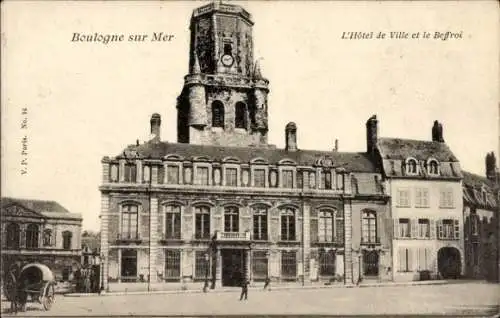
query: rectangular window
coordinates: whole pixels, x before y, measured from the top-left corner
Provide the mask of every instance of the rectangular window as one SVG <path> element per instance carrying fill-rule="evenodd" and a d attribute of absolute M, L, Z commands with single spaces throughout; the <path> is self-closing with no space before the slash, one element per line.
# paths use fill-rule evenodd
<path fill-rule="evenodd" d="M 453 196 L 453 190 L 449 188 L 445 188 L 447 189 L 442 189 L 440 193 L 440 207 L 443 208 L 452 208 L 454 207 Z"/>
<path fill-rule="evenodd" d="M 429 193 L 428 189 L 424 188 L 416 188 L 415 191 L 415 206 L 418 207 L 429 207 Z"/>
<path fill-rule="evenodd" d="M 418 219 L 418 237 L 421 238 L 430 238 L 430 223 L 429 219 Z"/>
<path fill-rule="evenodd" d="M 335 274 L 335 253 L 331 251 L 329 252 L 320 252 L 319 255 L 319 275 L 322 276 L 334 276 Z"/>
<path fill-rule="evenodd" d="M 208 167 L 197 167 L 196 169 L 196 173 L 195 180 L 197 185 L 208 185 L 209 183 L 209 181 L 208 176 L 209 178 L 208 169 L 209 171 Z"/>
<path fill-rule="evenodd" d="M 126 164 L 124 168 L 125 168 L 124 176 L 124 180 L 125 182 L 134 183 L 136 182 L 136 165 L 134 164 Z"/>
<path fill-rule="evenodd" d="M 441 239 L 451 240 L 454 239 L 455 235 L 454 230 L 454 221 L 450 219 L 443 219 L 440 225 L 439 234 Z"/>
<path fill-rule="evenodd" d="M 265 169 L 255 169 L 254 171 L 253 169 L 254 185 L 256 187 L 265 187 L 265 176 L 266 172 Z"/>
<path fill-rule="evenodd" d="M 283 170 L 282 173 L 282 177 L 281 184 L 283 188 L 293 188 L 293 171 L 289 170 Z"/>
<path fill-rule="evenodd" d="M 253 254 L 252 263 L 253 277 L 255 280 L 264 280 L 268 275 L 268 259 L 267 255 L 265 251 L 254 251 Z"/>
<path fill-rule="evenodd" d="M 418 269 L 419 271 L 426 270 L 430 270 L 431 268 L 431 253 L 430 249 L 426 248 L 418 248 L 418 257 L 417 261 Z"/>
<path fill-rule="evenodd" d="M 210 212 L 208 207 L 196 207 L 195 210 L 195 238 L 198 239 L 210 239 Z"/>
<path fill-rule="evenodd" d="M 399 237 L 406 238 L 406 237 L 409 238 L 411 233 L 411 227 L 410 220 L 406 218 L 400 218 L 399 221 Z"/>
<path fill-rule="evenodd" d="M 239 230 L 239 209 L 235 207 L 227 207 L 225 208 L 224 217 L 224 232 L 238 232 Z"/>
<path fill-rule="evenodd" d="M 398 257 L 399 264 L 398 271 L 401 272 L 407 272 L 411 271 L 412 257 L 411 250 L 407 248 L 399 248 Z"/>
<path fill-rule="evenodd" d="M 235 168 L 226 168 L 225 171 L 225 182 L 226 186 L 230 186 L 235 187 L 237 186 L 237 169 Z"/>
<path fill-rule="evenodd" d="M 281 240 L 286 241 L 294 241 L 295 239 L 295 216 L 293 215 L 288 214 L 286 215 L 281 215 Z"/>
<path fill-rule="evenodd" d="M 321 171 L 321 184 L 323 189 L 331 189 L 331 173 L 328 171 Z"/>
<path fill-rule="evenodd" d="M 268 238 L 267 231 L 268 233 L 267 224 L 267 209 L 263 208 L 257 209 L 256 207 L 253 212 L 253 239 L 256 240 L 267 240 Z"/>
<path fill-rule="evenodd" d="M 210 276 L 210 260 L 207 253 L 204 251 L 196 251 L 195 254 L 195 278 L 198 279 L 202 279 L 209 278 Z"/>
<path fill-rule="evenodd" d="M 180 250 L 175 250 L 167 249 L 165 252 L 165 279 L 172 279 L 176 280 L 180 279 Z"/>
<path fill-rule="evenodd" d="M 170 184 L 179 184 L 179 166 L 175 165 L 168 165 L 167 168 L 167 183 Z"/>
<path fill-rule="evenodd" d="M 397 194 L 398 194 L 397 199 L 397 205 L 400 207 L 410 207 L 410 203 L 409 190 L 407 189 L 398 189 Z"/>
<path fill-rule="evenodd" d="M 135 205 L 124 205 L 122 208 L 122 224 L 121 233 L 122 239 L 138 239 L 138 207 Z"/>
<path fill-rule="evenodd" d="M 365 243 L 377 243 L 376 215 L 375 212 L 369 211 L 365 212 L 363 212 L 362 225 L 362 242 Z"/>
<path fill-rule="evenodd" d="M 327 213 L 320 212 L 319 222 L 318 233 L 319 242 L 332 242 L 333 240 L 333 218 L 332 213 L 327 212 Z"/>
<path fill-rule="evenodd" d="M 284 279 L 289 279 L 294 280 L 296 279 L 297 271 L 296 252 L 294 251 L 287 252 L 282 250 L 281 255 L 281 277 Z"/>
<path fill-rule="evenodd" d="M 181 237 L 181 214 L 180 207 L 178 206 L 167 206 L 166 209 L 166 226 L 165 239 L 180 239 Z"/>

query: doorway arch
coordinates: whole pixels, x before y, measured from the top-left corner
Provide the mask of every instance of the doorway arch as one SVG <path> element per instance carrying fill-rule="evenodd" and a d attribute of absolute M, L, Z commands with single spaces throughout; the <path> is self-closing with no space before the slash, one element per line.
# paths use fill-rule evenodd
<path fill-rule="evenodd" d="M 438 270 L 442 277 L 446 279 L 455 279 L 460 277 L 461 271 L 461 257 L 460 252 L 457 248 L 453 247 L 444 247 L 438 250 Z"/>

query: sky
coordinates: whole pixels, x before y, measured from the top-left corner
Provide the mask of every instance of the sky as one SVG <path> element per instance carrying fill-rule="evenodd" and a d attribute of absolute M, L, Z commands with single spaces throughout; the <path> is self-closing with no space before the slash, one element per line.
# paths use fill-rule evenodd
<path fill-rule="evenodd" d="M 298 128 L 298 147 L 302 149 L 330 150 L 338 138 L 340 151 L 364 151 L 366 147 L 365 121 L 374 113 L 379 118 L 379 136 L 430 140 L 433 120 L 443 123 L 445 140 L 467 171 L 484 175 L 486 152 L 499 150 L 499 29 L 496 1 L 430 2 L 237 1 L 254 16 L 254 57 L 259 58 L 263 75 L 270 80 L 269 109 L 269 143 L 284 147 L 284 129 L 287 122 L 294 121 Z M 189 20 L 193 10 L 209 1 L 125 2 L 6 1 L 2 3 L 1 195 L 6 196 L 57 201 L 69 210 L 84 216 L 83 229 L 99 230 L 101 157 L 117 155 L 125 146 L 149 138 L 149 117 L 156 111 L 162 116 L 161 139 L 176 142 L 176 101 L 188 70 Z M 71 41 L 74 32 L 85 34 L 149 34 L 161 32 L 175 35 L 170 42 L 117 42 L 108 44 Z M 342 40 L 342 32 L 387 32 L 386 39 Z M 435 32 L 462 34 L 460 39 L 434 39 Z M 408 32 L 411 39 L 389 39 L 389 32 Z M 422 39 L 423 32 L 430 32 L 430 39 Z M 411 35 L 418 32 L 420 37 L 412 40 Z M 27 128 L 22 128 L 22 121 L 27 120 Z"/>

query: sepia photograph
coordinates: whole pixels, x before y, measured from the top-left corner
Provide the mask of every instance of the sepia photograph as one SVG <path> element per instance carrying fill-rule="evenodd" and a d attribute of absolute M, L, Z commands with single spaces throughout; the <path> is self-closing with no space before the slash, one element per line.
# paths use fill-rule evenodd
<path fill-rule="evenodd" d="M 118 316 L 146 317 L 261 316 L 397 316 L 500 317 L 500 13 L 498 1 L 294 1 L 290 0 L 42 1 L 7 0 L 1 3 L 1 279 L 1 317 Z"/>

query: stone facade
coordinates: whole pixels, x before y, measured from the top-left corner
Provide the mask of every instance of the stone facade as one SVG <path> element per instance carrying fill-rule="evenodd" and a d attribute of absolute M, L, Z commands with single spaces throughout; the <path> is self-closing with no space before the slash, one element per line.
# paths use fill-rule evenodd
<path fill-rule="evenodd" d="M 42 263 L 48 266 L 53 272 L 57 281 L 69 281 L 74 270 L 79 267 L 81 255 L 81 233 L 82 219 L 80 215 L 71 213 L 56 202 L 50 201 L 33 200 L 10 198 L 2 198 L 1 238 L 2 246 L 2 279 L 5 270 L 14 262 L 19 261 L 23 264 L 34 262 Z"/>
<path fill-rule="evenodd" d="M 496 168 L 496 160 L 489 161 L 488 158 L 492 154 L 488 154 L 486 164 L 486 177 L 481 176 L 466 172 L 464 174 L 463 198 L 464 210 L 463 209 L 464 227 L 465 261 L 465 274 L 467 278 L 480 279 L 486 279 L 490 281 L 499 281 L 499 251 L 498 247 L 499 235 L 498 213 L 499 203 L 498 171 Z"/>

